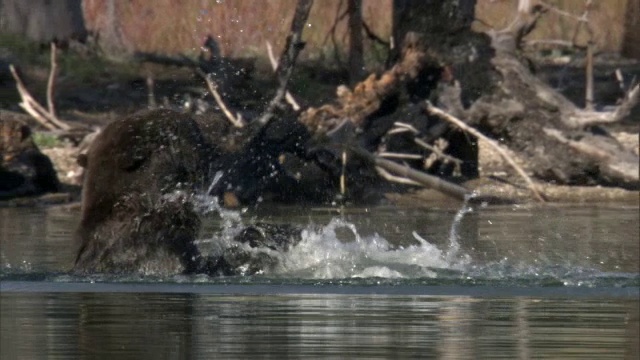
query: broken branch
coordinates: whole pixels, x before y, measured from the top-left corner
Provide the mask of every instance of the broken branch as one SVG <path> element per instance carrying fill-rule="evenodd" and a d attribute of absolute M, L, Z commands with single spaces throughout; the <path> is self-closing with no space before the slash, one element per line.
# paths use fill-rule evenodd
<path fill-rule="evenodd" d="M 21 97 L 22 102 L 19 105 L 30 115 L 49 130 L 67 130 L 71 129 L 71 126 L 58 119 L 35 100 L 29 92 L 19 76 L 13 64 L 9 66 L 12 75 L 16 82 L 16 87 Z"/>
<path fill-rule="evenodd" d="M 500 145 L 491 139 L 487 137 L 475 129 L 469 126 L 459 119 L 434 106 L 428 101 L 426 101 L 427 111 L 431 114 L 436 116 L 448 122 L 453 124 L 459 128 L 484 141 L 495 149 L 503 158 L 525 181 L 528 185 L 529 188 L 537 199 L 542 202 L 546 201 L 545 195 L 541 192 L 526 173 Z"/>
<path fill-rule="evenodd" d="M 216 89 L 217 89 L 217 84 L 212 80 L 210 76 L 204 73 L 200 68 L 196 68 L 196 72 L 204 79 L 207 85 L 210 92 L 214 98 L 217 104 L 223 112 L 229 121 L 236 127 L 241 128 L 244 126 L 244 122 L 239 117 L 237 118 L 234 116 L 224 102 L 221 96 Z"/>
<path fill-rule="evenodd" d="M 54 96 L 54 89 L 55 81 L 57 77 L 57 48 L 55 42 L 51 42 L 51 58 L 50 56 L 51 67 L 48 79 L 47 87 L 47 91 L 46 95 L 49 114 L 54 118 L 56 117 L 55 113 Z"/>
<path fill-rule="evenodd" d="M 372 163 L 378 168 L 381 168 L 393 175 L 393 181 L 397 181 L 401 178 L 408 179 L 421 185 L 432 189 L 459 200 L 463 200 L 470 196 L 471 192 L 462 186 L 446 181 L 438 177 L 413 169 L 408 166 L 399 164 L 395 162 L 376 156 L 361 148 L 353 148 L 352 151 Z M 407 180 L 400 180 L 401 183 Z"/>
<path fill-rule="evenodd" d="M 266 45 L 269 59 L 273 69 L 275 71 L 277 70 L 278 64 L 277 60 L 274 55 L 272 47 L 269 41 L 266 41 Z M 286 100 L 292 107 L 294 111 L 298 111 L 301 107 L 300 106 L 292 95 L 289 91 L 286 91 L 285 96 Z"/>
<path fill-rule="evenodd" d="M 274 97 L 258 120 L 258 124 L 265 125 L 275 116 L 274 112 L 280 105 L 286 93 L 287 86 L 293 72 L 293 67 L 298 56 L 304 45 L 301 39 L 303 29 L 309 15 L 313 0 L 298 0 L 293 19 L 289 36 L 287 37 L 285 46 L 282 55 L 280 56 L 278 66 L 276 72 L 279 82 L 279 86 Z"/>

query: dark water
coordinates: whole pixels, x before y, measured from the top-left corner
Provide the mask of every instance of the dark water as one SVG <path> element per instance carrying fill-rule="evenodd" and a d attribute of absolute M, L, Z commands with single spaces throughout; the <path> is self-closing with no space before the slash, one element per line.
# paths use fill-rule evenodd
<path fill-rule="evenodd" d="M 96 276 L 84 279 L 67 275 L 75 250 L 70 238 L 79 214 L 55 209 L 0 209 L 0 359 L 72 358 L 154 359 L 255 357 L 292 358 L 450 358 L 638 359 L 640 340 L 640 210 L 636 207 L 605 206 L 501 207 L 429 210 L 378 208 L 348 210 L 272 208 L 255 213 L 210 213 L 201 240 L 202 248 L 212 252 L 252 219 L 301 224 L 303 228 L 303 242 L 281 257 L 281 266 L 260 276 L 214 279 L 205 276 L 158 278 L 152 274 L 123 277 Z"/>

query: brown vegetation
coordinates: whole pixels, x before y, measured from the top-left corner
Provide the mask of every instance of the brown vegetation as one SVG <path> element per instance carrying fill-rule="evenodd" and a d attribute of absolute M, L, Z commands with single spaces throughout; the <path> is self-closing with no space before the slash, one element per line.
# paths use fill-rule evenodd
<path fill-rule="evenodd" d="M 250 54 L 264 54 L 264 41 L 270 41 L 278 51 L 283 45 L 288 29 L 288 19 L 292 16 L 295 0 L 268 0 L 257 2 L 252 0 L 183 2 L 174 0 L 148 1 L 136 0 L 125 2 L 109 0 L 83 0 L 87 28 L 100 34 L 113 34 L 113 27 L 119 27 L 122 44 L 127 50 L 169 53 L 197 53 L 206 35 L 212 35 L 218 41 L 223 55 L 232 57 Z M 312 9 L 305 35 L 308 45 L 303 56 L 317 57 L 322 54 L 333 59 L 334 40 L 340 51 L 345 54 L 348 47 L 348 29 L 347 18 L 342 16 L 336 25 L 336 21 L 347 9 L 347 0 L 324 0 L 316 3 Z M 594 3 L 594 10 L 590 18 L 596 34 L 595 44 L 598 50 L 608 52 L 619 52 L 623 46 L 625 14 L 637 7 L 637 0 L 608 0 Z M 474 25 L 478 30 L 499 29 L 506 27 L 516 14 L 517 1 L 507 0 L 478 0 L 476 10 L 478 20 Z M 391 0 L 362 1 L 363 22 L 380 38 L 387 40 L 391 33 Z M 576 21 L 558 14 L 548 14 L 530 36 L 530 40 L 537 42 L 544 40 L 571 40 Z M 579 14 L 584 5 L 584 0 L 551 0 L 547 2 L 571 13 Z M 371 53 L 373 43 L 365 38 L 365 53 Z M 580 34 L 579 40 L 584 41 L 584 34 Z M 108 11 L 110 6 L 114 6 L 113 12 Z"/>

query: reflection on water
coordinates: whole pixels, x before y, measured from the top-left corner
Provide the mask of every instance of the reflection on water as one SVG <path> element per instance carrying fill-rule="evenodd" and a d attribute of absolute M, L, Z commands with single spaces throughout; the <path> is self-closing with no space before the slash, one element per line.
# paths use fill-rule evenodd
<path fill-rule="evenodd" d="M 375 209 L 350 209 L 339 214 L 332 210 L 266 209 L 261 214 L 233 214 L 232 222 L 250 222 L 253 216 L 272 222 L 293 222 L 304 226 L 303 242 L 282 258 L 281 266 L 271 274 L 250 278 L 213 279 L 201 276 L 161 279 L 149 277 L 111 277 L 75 278 L 68 275 L 76 250 L 70 239 L 79 214 L 52 209 L 0 209 L 0 359 L 60 358 L 216 358 L 265 356 L 269 357 L 372 358 L 408 357 L 429 358 L 577 358 L 581 359 L 638 358 L 639 338 L 640 277 L 639 208 L 599 207 L 493 207 L 472 209 L 452 230 L 457 210 Z M 230 227 L 230 220 L 211 213 L 200 243 L 205 249 Z"/>
<path fill-rule="evenodd" d="M 319 295 L 271 295 L 237 296 L 181 294 L 101 294 L 91 293 L 35 294 L 27 295 L 10 293 L 2 295 L 2 358 L 36 358 L 45 353 L 50 358 L 95 358 L 96 353 L 107 358 L 215 358 L 260 356 L 298 358 L 304 356 L 356 358 L 382 358 L 403 357 L 467 359 L 476 358 L 550 358 L 611 359 L 630 358 L 638 347 L 638 301 L 616 301 L 519 298 L 421 297 Z"/>

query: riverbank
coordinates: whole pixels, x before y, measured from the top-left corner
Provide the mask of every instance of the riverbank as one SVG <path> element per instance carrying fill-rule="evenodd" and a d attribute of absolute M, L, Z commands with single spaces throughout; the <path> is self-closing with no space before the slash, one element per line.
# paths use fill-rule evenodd
<path fill-rule="evenodd" d="M 184 110 L 189 103 L 192 107 L 188 111 L 199 111 L 198 106 L 211 107 L 213 102 L 208 99 L 205 85 L 190 69 L 133 62 L 116 64 L 106 62 L 94 54 L 69 51 L 62 56 L 61 71 L 55 96 L 59 116 L 71 124 L 77 124 L 97 129 L 125 115 L 152 105 Z M 80 179 L 81 169 L 75 162 L 80 149 L 71 142 L 57 136 L 55 132 L 45 131 L 27 115 L 21 114 L 18 104 L 20 100 L 12 80 L 0 77 L 0 92 L 3 96 L 0 105 L 2 119 L 15 116 L 32 126 L 37 137 L 36 142 L 42 152 L 52 160 L 59 179 L 63 186 L 62 193 L 0 202 L 0 206 L 28 206 L 78 202 L 80 198 Z M 509 202 L 527 203 L 536 201 L 521 179 L 506 163 L 499 154 L 485 143 L 479 141 L 479 178 L 462 184 L 468 189 L 477 192 L 479 196 Z M 302 106 L 319 106 L 332 100 L 337 87 L 346 81 L 344 71 L 302 63 L 297 68 L 290 89 Z M 549 201 L 556 203 L 583 203 L 616 202 L 628 204 L 639 204 L 640 192 L 608 187 L 565 186 L 536 182 Z M 234 106 L 249 114 L 260 111 L 271 90 L 277 86 L 269 65 L 260 60 L 256 62 L 252 74 L 241 80 L 248 82 L 252 91 L 236 91 L 225 98 Z M 42 98 L 48 76 L 45 54 L 27 56 L 1 48 L 0 55 L 22 66 L 27 85 L 37 98 Z M 388 194 L 384 197 L 392 203 L 404 205 L 430 206 L 436 203 L 446 203 L 451 201 L 432 190 L 406 187 Z M 638 119 L 632 119 L 606 128 L 623 146 L 635 153 L 639 153 L 638 135 L 639 125 Z M 624 59 L 601 57 L 596 87 L 604 91 L 599 97 L 611 97 L 613 80 L 606 80 L 607 69 L 613 70 L 618 66 L 625 66 L 630 72 L 639 64 Z M 559 80 L 552 76 L 559 69 L 547 66 L 542 61 L 539 76 L 551 84 Z M 563 92 L 566 96 L 575 95 L 580 85 L 576 76 L 562 79 L 567 85 Z M 526 164 L 521 161 L 520 165 L 527 169 Z"/>

